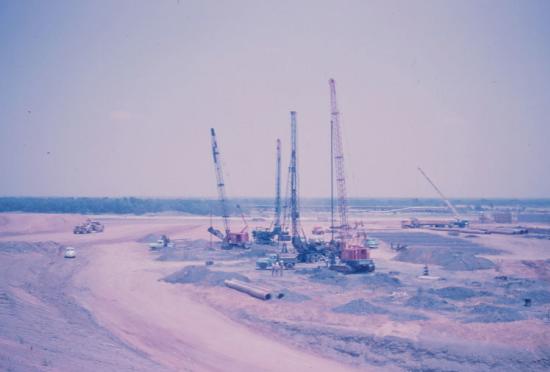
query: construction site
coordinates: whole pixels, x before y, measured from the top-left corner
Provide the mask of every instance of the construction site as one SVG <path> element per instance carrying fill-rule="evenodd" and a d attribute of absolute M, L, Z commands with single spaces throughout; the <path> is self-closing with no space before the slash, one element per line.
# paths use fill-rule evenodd
<path fill-rule="evenodd" d="M 305 370 L 456 371 L 549 370 L 550 364 L 550 224 L 546 222 L 521 222 L 511 207 L 480 213 L 464 206 L 455 206 L 421 167 L 420 176 L 440 199 L 440 207 L 360 208 L 348 200 L 341 119 L 334 80 L 329 80 L 330 114 L 326 131 L 330 136 L 330 205 L 304 211 L 300 197 L 298 113 L 290 111 L 290 149 L 288 168 L 282 164 L 282 139 L 273 139 L 276 162 L 273 166 L 275 185 L 272 207 L 261 209 L 236 205 L 225 191 L 222 144 L 214 128 L 210 129 L 211 151 L 218 199 L 210 201 L 211 215 L 96 215 L 82 223 L 82 215 L 1 213 L 0 218 L 0 326 L 0 368 L 7 371 L 58 370 L 80 370 L 301 371 Z"/>

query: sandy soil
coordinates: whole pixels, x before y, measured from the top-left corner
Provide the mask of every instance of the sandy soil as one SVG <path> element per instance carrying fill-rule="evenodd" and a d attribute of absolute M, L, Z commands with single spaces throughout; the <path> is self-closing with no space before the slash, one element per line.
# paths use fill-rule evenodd
<path fill-rule="evenodd" d="M 254 332 L 194 298 L 184 289 L 158 280 L 182 265 L 177 263 L 162 263 L 152 260 L 145 245 L 135 241 L 149 233 L 170 233 L 173 237 L 193 235 L 189 232 L 196 228 L 192 223 L 182 227 L 181 220 L 115 219 L 108 224 L 103 234 L 75 236 L 70 232 L 77 218 L 52 215 L 8 215 L 2 216 L 5 222 L 2 227 L 3 241 L 53 241 L 77 247 L 78 256 L 76 260 L 64 260 L 58 253 L 52 258 L 58 266 L 78 265 L 77 269 L 70 272 L 59 291 L 90 313 L 96 328 L 107 333 L 136 357 L 137 363 L 128 357 L 126 365 L 116 365 L 116 370 L 137 368 L 147 370 L 158 369 L 202 371 L 255 370 L 277 371 L 286 370 L 347 370 L 351 367 L 290 346 L 259 332 Z M 29 355 L 14 355 L 15 348 L 3 348 L 1 366 L 15 370 L 24 370 L 28 367 L 47 368 L 49 364 L 62 370 L 75 365 L 62 358 L 52 361 L 43 356 L 41 360 L 25 360 Z M 7 276 L 6 290 L 25 305 L 30 295 L 21 287 L 13 288 L 13 278 Z M 113 360 L 120 351 L 114 348 L 95 356 L 95 361 Z M 13 255 L 26 262 L 36 262 L 35 252 Z M 4 318 L 3 328 L 18 327 L 14 319 Z M 50 340 L 34 335 L 33 344 L 48 344 Z M 7 336 L 1 333 L 0 342 L 6 345 L 15 343 Z M 84 341 L 73 336 L 67 343 L 67 353 L 70 353 L 70 343 Z M 147 359 L 148 364 L 140 366 L 139 357 Z M 21 276 L 28 275 L 24 268 L 20 268 Z M 31 328 L 39 324 L 26 324 Z"/>
<path fill-rule="evenodd" d="M 159 216 L 150 217 L 98 216 L 106 226 L 104 234 L 72 235 L 72 227 L 85 217 L 72 215 L 0 214 L 0 368 L 7 370 L 159 370 L 226 371 L 271 370 L 276 371 L 329 370 L 547 370 L 550 366 L 550 319 L 546 319 L 550 303 L 545 296 L 550 283 L 550 241 L 498 235 L 471 237 L 451 237 L 445 232 L 430 232 L 434 238 L 470 240 L 481 246 L 498 250 L 498 254 L 482 254 L 496 264 L 494 268 L 474 271 L 448 271 L 437 265 L 430 267 L 431 274 L 442 277 L 437 281 L 419 280 L 423 264 L 395 261 L 396 253 L 390 247 L 390 241 L 411 238 L 398 230 L 398 218 L 379 218 L 366 225 L 373 234 L 386 232 L 378 249 L 371 251 L 377 266 L 376 275 L 333 276 L 312 264 L 305 264 L 279 278 L 272 278 L 270 272 L 254 270 L 256 253 L 271 249 L 259 247 L 249 253 L 240 251 L 220 252 L 214 241 L 214 250 L 208 251 L 207 218 Z M 192 265 L 204 266 L 206 258 L 216 261 L 211 270 L 244 275 L 253 281 L 274 288 L 287 290 L 289 294 L 284 300 L 263 302 L 221 286 L 206 283 L 174 284 L 163 281 L 166 276 Z M 173 239 L 180 239 L 174 252 L 150 252 L 145 241 L 158 234 L 167 234 Z M 476 294 L 461 300 L 439 295 L 450 287 Z M 61 245 L 71 245 L 77 248 L 76 260 L 63 259 Z M 533 306 L 525 309 L 521 303 L 526 295 L 535 296 Z M 304 228 L 307 232 L 323 222 L 305 219 Z M 26 242 L 51 242 L 25 246 Z"/>

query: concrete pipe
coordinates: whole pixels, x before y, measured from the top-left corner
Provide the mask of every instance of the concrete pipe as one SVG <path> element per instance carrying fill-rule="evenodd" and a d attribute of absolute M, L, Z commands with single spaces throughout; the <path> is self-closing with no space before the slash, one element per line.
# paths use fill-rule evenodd
<path fill-rule="evenodd" d="M 227 287 L 234 289 L 247 294 L 253 297 L 263 300 L 269 300 L 273 297 L 270 292 L 263 288 L 256 287 L 247 283 L 237 280 L 225 280 L 224 282 Z"/>
<path fill-rule="evenodd" d="M 262 290 L 266 292 L 274 292 L 273 295 L 275 297 L 278 299 L 282 299 L 285 295 L 283 292 L 275 291 L 271 289 L 259 285 L 253 284 L 247 284 L 260 290 Z"/>

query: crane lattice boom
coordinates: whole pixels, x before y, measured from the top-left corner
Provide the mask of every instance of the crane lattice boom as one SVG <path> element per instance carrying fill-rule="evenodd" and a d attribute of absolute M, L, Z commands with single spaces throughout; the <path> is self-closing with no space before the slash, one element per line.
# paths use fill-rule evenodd
<path fill-rule="evenodd" d="M 419 172 L 421 173 L 432 186 L 436 191 L 452 212 L 457 220 L 461 220 L 458 212 L 456 209 L 440 190 L 435 184 L 419 166 L 418 168 Z"/>
<path fill-rule="evenodd" d="M 277 139 L 276 144 L 276 186 L 275 184 L 276 191 L 275 206 L 274 227 L 274 231 L 278 233 L 281 231 L 281 143 L 280 139 Z"/>
<path fill-rule="evenodd" d="M 300 233 L 301 231 L 299 217 L 298 192 L 297 162 L 297 141 L 296 112 L 291 110 L 291 157 L 289 169 L 290 181 L 290 211 L 291 219 L 292 239 L 294 243 L 296 239 L 300 240 Z"/>
<path fill-rule="evenodd" d="M 217 182 L 217 189 L 222 211 L 222 215 L 226 236 L 228 235 L 230 231 L 229 218 L 227 206 L 227 200 L 225 192 L 225 187 L 221 165 L 220 153 L 218 146 L 215 132 L 214 128 L 211 128 L 211 133 L 212 151 L 214 163 Z"/>
<path fill-rule="evenodd" d="M 331 144 L 333 151 L 334 162 L 336 174 L 337 198 L 337 205 L 340 218 L 340 228 L 345 229 L 349 228 L 348 219 L 348 207 L 345 175 L 344 160 L 342 137 L 341 131 L 340 114 L 337 103 L 336 96 L 335 82 L 334 79 L 329 79 L 331 106 L 331 120 L 332 142 Z"/>

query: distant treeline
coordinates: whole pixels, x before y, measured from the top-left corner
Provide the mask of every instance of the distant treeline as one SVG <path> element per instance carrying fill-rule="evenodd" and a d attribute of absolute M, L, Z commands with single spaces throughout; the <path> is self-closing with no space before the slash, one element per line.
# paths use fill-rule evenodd
<path fill-rule="evenodd" d="M 66 213 L 91 214 L 134 214 L 139 215 L 147 213 L 178 212 L 199 215 L 221 215 L 220 204 L 216 199 L 202 199 L 198 198 L 178 199 L 124 197 L 120 198 L 98 197 L 0 197 L 0 212 Z M 444 207 L 443 202 L 439 199 L 397 198 L 349 198 L 349 205 L 351 209 L 362 210 L 387 210 L 411 207 Z M 550 208 L 550 199 L 453 199 L 452 202 L 463 210 L 477 211 L 490 210 L 494 208 Z M 273 210 L 274 202 L 272 198 L 235 198 L 228 202 L 229 213 L 235 216 L 238 212 L 235 205 L 240 205 L 243 211 L 247 213 L 253 210 L 269 213 Z M 330 207 L 330 198 L 301 198 L 300 203 L 302 211 L 327 211 Z"/>
<path fill-rule="evenodd" d="M 147 213 L 174 212 L 181 212 L 202 215 L 206 215 L 210 213 L 210 204 L 207 200 L 195 199 L 168 199 L 140 198 L 130 197 L 118 198 L 62 197 L 2 197 L 0 200 L 0 212 L 23 212 L 46 213 L 67 213 L 90 214 L 134 214 L 138 215 Z"/>

